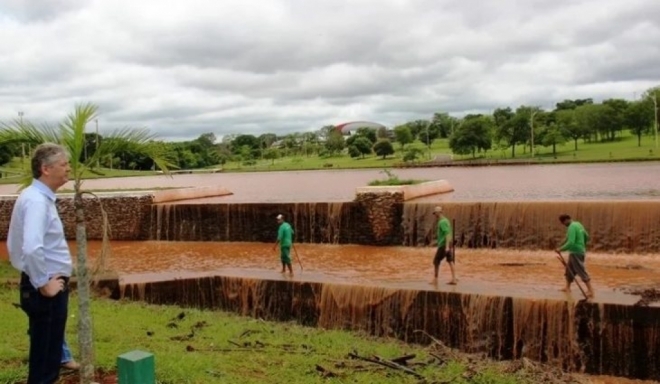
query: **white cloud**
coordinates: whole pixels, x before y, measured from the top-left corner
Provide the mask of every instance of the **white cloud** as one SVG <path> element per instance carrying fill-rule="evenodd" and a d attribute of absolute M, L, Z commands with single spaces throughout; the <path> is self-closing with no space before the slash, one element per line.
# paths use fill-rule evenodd
<path fill-rule="evenodd" d="M 434 111 L 446 111 L 458 115 L 468 112 L 491 110 L 496 107 L 532 104 L 550 107 L 564 98 L 629 98 L 660 82 L 660 3 L 649 0 L 417 0 L 328 0 L 321 2 L 294 0 L 155 1 L 4 0 L 0 8 L 0 121 L 14 118 L 19 110 L 33 120 L 56 120 L 66 115 L 76 102 L 91 101 L 101 106 L 101 131 L 127 125 L 148 127 L 161 137 L 171 139 L 193 138 L 209 130 L 219 136 L 231 133 L 292 132 L 356 119 L 377 121 L 388 125 L 431 116 Z"/>

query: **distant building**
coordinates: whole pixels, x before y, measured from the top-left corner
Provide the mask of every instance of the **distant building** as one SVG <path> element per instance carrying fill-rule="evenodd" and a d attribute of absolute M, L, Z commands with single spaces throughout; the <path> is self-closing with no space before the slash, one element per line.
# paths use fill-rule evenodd
<path fill-rule="evenodd" d="M 348 122 L 334 126 L 339 131 L 344 135 L 351 135 L 355 133 L 359 128 L 370 128 L 376 130 L 383 128 L 388 129 L 384 125 L 375 122 L 361 121 L 356 121 L 352 122 Z"/>

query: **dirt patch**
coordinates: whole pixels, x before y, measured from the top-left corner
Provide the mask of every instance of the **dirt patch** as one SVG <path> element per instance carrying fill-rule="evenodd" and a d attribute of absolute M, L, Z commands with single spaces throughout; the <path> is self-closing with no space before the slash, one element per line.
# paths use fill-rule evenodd
<path fill-rule="evenodd" d="M 118 379 L 116 371 L 109 371 L 98 369 L 96 372 L 96 377 L 95 381 L 100 384 L 118 384 Z M 62 371 L 60 375 L 60 379 L 57 384 L 80 384 L 80 377 L 78 372 L 66 371 Z"/>

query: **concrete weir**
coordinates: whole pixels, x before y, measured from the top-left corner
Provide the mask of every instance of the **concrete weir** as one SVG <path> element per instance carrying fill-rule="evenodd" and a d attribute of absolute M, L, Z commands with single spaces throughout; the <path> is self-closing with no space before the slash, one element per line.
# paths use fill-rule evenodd
<path fill-rule="evenodd" d="M 430 339 L 419 331 L 424 331 L 450 346 L 464 351 L 485 353 L 496 359 L 516 359 L 524 357 L 556 366 L 569 371 L 660 380 L 660 307 L 643 307 L 624 302 L 616 303 L 598 302 L 594 303 L 530 298 L 518 295 L 465 292 L 446 292 L 435 290 L 355 285 L 317 281 L 312 276 L 308 279 L 265 279 L 257 273 L 236 270 L 228 273 L 167 276 L 161 274 L 124 276 L 114 290 L 113 297 L 144 301 L 156 304 L 172 304 L 188 307 L 223 310 L 268 320 L 297 322 L 301 325 L 364 331 L 376 336 L 396 337 L 407 342 L 426 344 Z"/>

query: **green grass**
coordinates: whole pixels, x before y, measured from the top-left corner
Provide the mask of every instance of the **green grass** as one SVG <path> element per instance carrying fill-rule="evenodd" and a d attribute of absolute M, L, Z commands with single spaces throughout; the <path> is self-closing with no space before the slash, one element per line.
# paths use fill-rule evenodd
<path fill-rule="evenodd" d="M 0 279 L 14 278 L 18 278 L 20 274 L 17 270 L 13 268 L 13 267 L 8 260 L 0 260 Z"/>
<path fill-rule="evenodd" d="M 637 137 L 624 132 L 614 142 L 590 142 L 578 141 L 578 151 L 574 150 L 574 142 L 570 141 L 558 146 L 556 155 L 552 153 L 552 147 L 545 147 L 538 144 L 535 147 L 535 155 L 533 159 L 528 146 L 517 145 L 515 160 L 540 163 L 569 162 L 595 162 L 660 160 L 660 148 L 656 149 L 653 136 L 643 136 L 640 147 L 637 143 Z M 405 152 L 398 144 L 394 143 L 396 153 L 384 159 L 374 155 L 355 159 L 345 155 L 321 158 L 315 155 L 305 156 L 285 156 L 274 161 L 257 159 L 254 165 L 244 165 L 240 162 L 230 162 L 221 166 L 223 171 L 228 172 L 307 170 L 334 169 L 391 168 L 404 163 L 402 157 Z M 448 139 L 440 139 L 433 142 L 429 150 L 423 142 L 416 141 L 405 148 L 420 148 L 424 154 L 415 164 L 420 164 L 440 156 L 444 158 L 452 154 Z M 93 178 L 147 176 L 158 174 L 152 171 L 138 171 L 101 169 L 102 175 L 87 172 L 83 178 Z M 512 160 L 511 148 L 501 149 L 495 148 L 485 153 L 477 154 L 477 160 L 486 161 Z M 3 168 L 17 171 L 21 169 L 21 159 L 17 158 Z M 474 160 L 471 155 L 452 155 L 455 162 Z M 1 178 L 0 184 L 17 183 L 17 178 Z M 221 167 L 218 165 L 212 165 L 208 169 Z"/>
<path fill-rule="evenodd" d="M 612 142 L 590 142 L 578 141 L 578 151 L 574 150 L 574 142 L 570 141 L 558 146 L 556 156 L 552 153 L 552 147 L 546 147 L 536 144 L 535 149 L 535 155 L 532 159 L 529 146 L 517 145 L 515 160 L 536 162 L 541 164 L 559 162 L 595 162 L 660 160 L 660 149 L 656 149 L 653 136 L 643 136 L 640 147 L 637 143 L 637 137 L 625 132 Z M 277 159 L 273 163 L 269 160 L 257 160 L 255 165 L 246 166 L 238 162 L 231 162 L 224 165 L 222 170 L 231 172 L 268 171 L 334 169 L 388 168 L 403 164 L 402 158 L 404 153 L 398 144 L 394 143 L 396 153 L 384 159 L 373 155 L 362 158 L 354 159 L 346 155 L 323 158 L 314 155 L 310 156 L 284 157 Z M 422 149 L 424 153 L 423 157 L 417 160 L 417 164 L 433 159 L 437 156 L 445 157 L 452 154 L 448 139 L 439 139 L 432 143 L 430 150 L 420 141 L 407 145 L 406 149 L 414 147 Z M 484 154 L 477 154 L 477 159 L 481 161 L 489 161 L 512 160 L 511 153 L 511 148 L 490 150 Z M 457 162 L 474 160 L 471 155 L 453 155 L 453 159 Z"/>
<path fill-rule="evenodd" d="M 96 170 L 97 173 L 93 173 L 88 171 L 83 174 L 83 179 L 94 179 L 103 178 L 120 177 L 143 176 L 157 175 L 158 173 L 154 171 L 143 171 L 121 170 L 105 168 L 101 168 Z M 29 162 L 27 158 L 24 167 L 20 158 L 14 158 L 11 162 L 0 167 L 4 170 L 12 173 L 18 175 L 26 173 L 23 169 L 27 169 L 29 166 Z M 6 177 L 0 178 L 0 184 L 17 184 L 21 182 L 21 176 L 17 177 Z"/>
<path fill-rule="evenodd" d="M 529 146 L 525 147 L 521 145 L 516 146 L 516 159 L 536 161 L 540 163 L 549 162 L 596 162 L 650 160 L 660 160 L 660 148 L 656 150 L 654 136 L 642 136 L 641 146 L 638 146 L 637 137 L 625 132 L 614 141 L 598 142 L 586 142 L 578 139 L 578 150 L 575 151 L 574 142 L 570 141 L 558 146 L 556 156 L 552 154 L 552 147 L 535 146 L 535 156 L 532 160 Z M 498 160 L 511 159 L 511 148 L 501 150 L 497 149 L 489 151 L 486 155 L 480 157 L 485 159 Z M 473 158 L 470 154 L 465 156 L 453 156 L 457 160 L 469 160 Z"/>
<path fill-rule="evenodd" d="M 315 155 L 306 156 L 284 157 L 278 159 L 273 162 L 270 160 L 257 160 L 255 165 L 246 166 L 238 162 L 229 162 L 223 166 L 223 171 L 234 172 L 261 171 L 306 170 L 329 169 L 349 169 L 372 168 L 386 168 L 391 167 L 402 162 L 402 158 L 405 151 L 409 148 L 421 148 L 424 152 L 424 157 L 418 160 L 423 161 L 431 159 L 437 155 L 442 154 L 452 154 L 448 147 L 448 140 L 437 140 L 431 144 L 430 153 L 424 144 L 418 141 L 406 146 L 403 152 L 399 144 L 393 143 L 396 151 L 394 155 L 389 156 L 384 159 L 375 155 L 366 156 L 363 158 L 352 158 L 347 155 L 339 155 L 322 158 Z"/>
<path fill-rule="evenodd" d="M 381 172 L 386 174 L 387 178 L 385 179 L 379 179 L 373 180 L 368 183 L 369 186 L 399 186 L 419 184 L 427 181 L 426 180 L 406 179 L 401 179 L 396 175 L 392 172 L 386 169 Z"/>
<path fill-rule="evenodd" d="M 466 359 L 451 361 L 441 365 L 436 362 L 425 364 L 432 360 L 429 349 L 405 344 L 398 341 L 378 339 L 356 333 L 304 327 L 289 323 L 274 323 L 220 312 L 183 309 L 173 306 L 156 306 L 133 302 L 122 302 L 98 298 L 93 304 L 94 325 L 97 368 L 114 370 L 117 355 L 137 349 L 155 353 L 157 381 L 161 383 L 372 383 L 418 383 L 415 378 L 401 372 L 369 363 L 348 359 L 348 352 L 355 351 L 362 356 L 379 356 L 389 359 L 412 353 L 416 354 L 415 362 L 424 363 L 414 369 L 431 382 L 476 383 L 503 384 L 533 382 L 524 371 L 514 374 L 502 373 L 504 365 L 483 360 L 477 368 Z M 28 349 L 27 320 L 23 312 L 13 305 L 18 299 L 16 288 L 0 284 L 0 310 L 3 314 L 0 331 L 4 336 L 0 348 L 0 383 L 13 383 L 24 379 Z M 76 357 L 75 324 L 77 305 L 75 294 L 71 297 L 69 322 L 66 336 Z M 317 364 L 337 374 L 337 378 L 324 378 L 316 369 Z M 182 321 L 174 319 L 181 313 L 186 314 Z M 182 337 L 190 334 L 193 328 L 195 334 L 189 339 Z M 462 375 L 471 376 L 468 382 Z"/>

